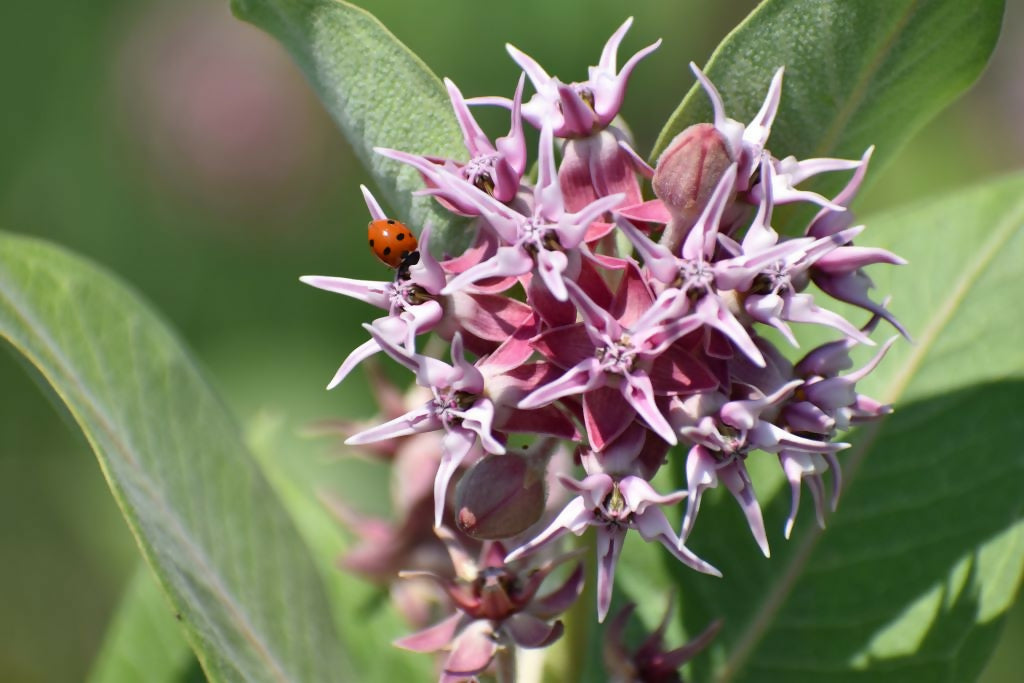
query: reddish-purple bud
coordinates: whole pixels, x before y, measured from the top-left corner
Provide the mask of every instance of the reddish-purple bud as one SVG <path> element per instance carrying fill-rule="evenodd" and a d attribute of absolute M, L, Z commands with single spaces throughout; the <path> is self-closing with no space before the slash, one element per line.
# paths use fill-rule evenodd
<path fill-rule="evenodd" d="M 481 539 L 498 539 L 511 537 L 526 530 L 538 520 L 544 511 L 546 500 L 545 473 L 534 460 L 522 454 L 510 452 L 503 455 L 491 455 L 481 460 L 468 470 L 461 479 L 456 490 L 456 522 L 459 529 L 470 536 Z"/>
<path fill-rule="evenodd" d="M 713 124 L 702 123 L 691 126 L 676 136 L 658 159 L 652 182 L 654 192 L 672 215 L 676 218 L 696 219 L 704 209 L 726 169 L 733 163 L 725 140 Z"/>

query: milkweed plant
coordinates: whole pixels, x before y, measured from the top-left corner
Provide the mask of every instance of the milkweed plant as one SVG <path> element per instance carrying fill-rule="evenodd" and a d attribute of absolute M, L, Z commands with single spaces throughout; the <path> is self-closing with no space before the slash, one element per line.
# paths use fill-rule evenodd
<path fill-rule="evenodd" d="M 398 520 L 393 538 L 374 536 L 347 561 L 382 581 L 430 579 L 450 598 L 452 614 L 395 644 L 415 651 L 446 652 L 440 681 L 473 680 L 492 668 L 500 681 L 515 681 L 515 649 L 548 647 L 563 634 L 563 614 L 583 591 L 585 561 L 595 562 L 596 619 L 604 622 L 611 605 L 616 566 L 629 531 L 661 546 L 691 570 L 721 577 L 721 571 L 687 547 L 706 490 L 722 485 L 734 496 L 762 553 L 771 552 L 747 458 L 775 458 L 790 484 L 792 503 L 784 534 L 792 531 L 803 485 L 811 492 L 818 523 L 839 501 L 844 431 L 890 413 L 891 407 L 858 392 L 857 383 L 877 367 L 897 337 L 888 338 L 868 362 L 854 369 L 850 354 L 857 345 L 876 346 L 870 335 L 882 319 L 906 336 L 899 322 L 869 295 L 869 265 L 906 263 L 892 252 L 856 244 L 863 231 L 848 208 L 868 170 L 871 147 L 858 159 L 798 158 L 770 150 L 770 135 L 783 93 L 784 65 L 764 84 L 765 100 L 751 122 L 730 118 L 714 85 L 695 64 L 689 65 L 713 105 L 714 122 L 693 124 L 675 136 L 651 168 L 635 150 L 620 113 L 632 72 L 661 42 L 649 45 L 618 66 L 618 50 L 633 20 L 628 18 L 608 40 L 586 79 L 564 83 L 511 44 L 507 51 L 523 72 L 513 97 L 488 96 L 466 100 L 453 82 L 444 81 L 467 148 L 465 161 L 378 147 L 375 152 L 418 170 L 426 193 L 453 214 L 470 217 L 471 244 L 463 253 L 432 254 L 429 225 L 424 224 L 418 250 L 407 252 L 389 280 L 374 282 L 331 276 L 304 276 L 306 284 L 368 302 L 387 313 L 363 325 L 370 338 L 350 354 L 330 383 L 336 387 L 361 360 L 382 351 L 414 374 L 415 386 L 387 421 L 350 434 L 346 445 L 388 444 L 379 455 L 394 458 L 416 435 L 415 456 L 427 462 L 416 471 L 433 483 L 414 487 L 431 505 L 433 532 L 451 555 L 451 572 L 418 565 L 422 544 L 434 543 L 420 505 L 406 501 L 411 519 Z M 608 649 L 608 665 L 624 680 L 670 680 L 695 648 L 663 650 L 656 644 L 636 656 Z M 818 210 L 796 236 L 782 236 L 772 225 L 776 206 L 806 202 Z M 473 118 L 472 105 L 505 107 L 512 117 L 508 134 L 492 142 Z M 371 246 L 383 260 L 402 245 L 390 235 L 376 234 L 375 221 L 391 221 L 365 186 Z M 796 334 L 803 325 L 825 325 L 840 334 L 791 361 L 780 344 L 800 347 Z M 809 177 L 845 171 L 851 177 L 834 198 L 799 188 Z M 686 480 L 681 490 L 659 491 L 653 480 L 677 458 Z M 568 552 L 562 538 L 593 533 L 594 558 Z M 829 298 L 853 304 L 865 313 L 858 323 L 818 304 Z M 574 570 L 544 594 L 540 585 L 561 563 L 575 563 Z M 444 342 L 447 360 L 422 349 L 430 332 Z M 528 148 L 524 125 L 540 129 L 536 153 Z M 554 467 L 564 459 L 582 471 L 579 478 Z M 679 506 L 682 522 L 674 527 L 665 511 Z M 641 180 L 649 180 L 656 198 L 644 201 Z M 415 525 L 415 543 L 397 542 Z M 477 561 L 466 550 L 473 540 L 480 547 Z M 535 93 L 523 102 L 527 78 Z M 424 612 L 423 605 L 401 605 L 410 612 Z"/>
<path fill-rule="evenodd" d="M 378 280 L 335 272 L 301 277 L 304 284 L 363 302 L 362 342 L 346 353 L 328 389 L 368 377 L 378 412 L 374 419 L 339 416 L 344 451 L 384 463 L 392 480 L 389 518 L 329 490 L 301 492 L 303 515 L 331 515 L 347 538 L 337 570 L 289 572 L 237 591 L 233 572 L 215 580 L 190 564 L 221 566 L 221 548 L 169 559 L 128 472 L 109 467 L 145 553 L 182 617 L 205 672 L 212 680 L 666 681 L 961 681 L 976 675 L 995 639 L 986 635 L 1012 601 L 1022 567 L 1020 424 L 1002 421 L 1020 402 L 1019 316 L 987 314 L 1020 269 L 1021 178 L 874 220 L 857 215 L 857 195 L 899 144 L 981 72 L 999 26 L 1001 2 L 977 2 L 961 16 L 946 3 L 766 1 L 702 65 L 656 62 L 660 41 L 627 50 L 633 18 L 627 18 L 563 80 L 521 49 L 505 45 L 519 78 L 479 94 L 437 78 L 370 15 L 343 2 L 237 0 L 234 11 L 285 41 L 372 172 L 376 187 L 360 187 L 365 206 L 338 220 L 347 241 L 381 260 Z M 660 133 L 629 127 L 630 79 L 646 68 L 692 80 L 692 89 Z M 294 586 L 340 580 L 374 586 L 387 604 L 359 604 Z M 287 552 L 330 566 L 335 554 L 308 536 Z M 359 655 L 330 622 L 354 642 L 361 623 L 379 639 Z M 974 362 L 951 360 L 971 344 L 987 345 Z M 485 109 L 505 122 L 490 133 L 478 120 Z M 255 492 L 254 506 L 277 509 L 274 494 Z M 238 548 L 260 553 L 260 528 Z M 938 52 L 925 44 L 940 37 L 956 44 Z M 972 325 L 966 341 L 942 341 Z M 648 155 L 635 141 L 657 138 Z M 274 516 L 275 535 L 292 528 Z"/>

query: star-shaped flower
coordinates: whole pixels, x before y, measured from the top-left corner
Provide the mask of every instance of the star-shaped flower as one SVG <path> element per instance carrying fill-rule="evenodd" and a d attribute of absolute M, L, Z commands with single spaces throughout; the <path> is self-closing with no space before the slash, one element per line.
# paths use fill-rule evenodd
<path fill-rule="evenodd" d="M 617 54 L 619 46 L 634 20 L 630 16 L 613 34 L 604 46 L 598 65 L 589 67 L 587 80 L 582 82 L 565 83 L 547 73 L 535 60 L 511 45 L 506 45 L 508 52 L 530 79 L 537 93 L 522 108 L 523 118 L 538 129 L 550 126 L 556 136 L 562 138 L 585 137 L 608 126 L 619 112 L 630 75 L 640 61 L 660 46 L 659 40 L 634 54 L 621 69 L 617 70 Z M 510 107 L 511 103 L 507 99 L 498 97 L 485 97 L 472 99 L 471 104 L 493 104 Z"/>
<path fill-rule="evenodd" d="M 654 301 L 635 268 L 627 268 L 623 276 L 618 317 L 600 307 L 574 282 L 566 282 L 571 299 L 580 312 L 583 322 L 547 330 L 534 341 L 534 346 L 557 366 L 566 368 L 565 374 L 533 392 L 519 403 L 520 408 L 540 407 L 567 396 L 583 394 L 584 418 L 591 444 L 598 451 L 622 433 L 638 414 L 653 431 L 671 445 L 677 442 L 676 435 L 657 404 L 656 397 L 704 390 L 717 385 L 717 380 L 688 350 L 672 342 L 701 326 L 697 318 L 675 316 L 674 294 L 664 294 Z"/>
<path fill-rule="evenodd" d="M 477 440 L 488 453 L 505 454 L 504 441 L 495 436 L 497 428 L 523 423 L 522 411 L 514 407 L 517 400 L 536 384 L 545 381 L 550 374 L 546 365 L 534 364 L 520 366 L 522 370 L 503 370 L 495 374 L 486 374 L 486 359 L 474 365 L 466 359 L 460 334 L 456 334 L 451 345 L 452 365 L 424 355 L 411 352 L 392 343 L 369 325 L 364 325 L 376 342 L 394 359 L 415 373 L 419 385 L 430 389 L 433 396 L 423 405 L 385 423 L 365 430 L 348 438 L 345 444 L 356 445 L 443 429 L 442 454 L 434 484 L 435 510 L 435 524 L 440 525 L 444 509 L 446 493 L 452 476 Z M 534 430 L 565 438 L 572 438 L 576 433 L 569 421 L 556 410 L 531 410 Z"/>
<path fill-rule="evenodd" d="M 698 571 L 720 577 L 719 571 L 689 550 L 675 533 L 659 506 L 678 502 L 687 496 L 686 492 L 677 492 L 666 495 L 659 495 L 646 480 L 635 476 L 627 476 L 617 480 L 604 472 L 591 474 L 581 481 L 560 477 L 562 484 L 579 495 L 570 501 L 550 525 L 533 539 L 507 555 L 506 561 L 514 561 L 531 553 L 569 532 L 579 536 L 592 526 L 596 528 L 598 561 L 597 590 L 598 619 L 603 622 L 610 606 L 615 570 L 627 530 L 634 529 L 646 540 L 659 542 L 680 561 Z"/>
<path fill-rule="evenodd" d="M 521 277 L 531 273 L 536 274 L 554 298 L 565 302 L 568 296 L 564 285 L 569 269 L 579 269 L 580 248 L 591 224 L 621 203 L 624 195 L 618 194 L 600 198 L 574 213 L 567 212 L 558 179 L 554 155 L 552 131 L 546 126 L 540 134 L 538 177 L 531 206 L 520 211 L 505 205 L 459 176 L 438 171 L 419 157 L 395 150 L 377 149 L 380 154 L 414 166 L 440 190 L 453 197 L 455 201 L 472 207 L 498 239 L 499 245 L 494 254 L 453 277 L 441 293 L 448 294 L 483 280 L 494 278 Z"/>
<path fill-rule="evenodd" d="M 511 655 L 512 647 L 535 648 L 545 647 L 558 639 L 564 631 L 562 621 L 551 621 L 571 606 L 582 590 L 584 574 L 581 564 L 555 589 L 544 595 L 538 595 L 542 583 L 557 566 L 574 558 L 576 554 L 566 554 L 532 568 L 525 563 L 505 559 L 505 547 L 497 541 L 484 544 L 479 561 L 473 561 L 448 529 L 441 528 L 436 531 L 448 547 L 456 573 L 455 579 L 428 572 L 402 572 L 404 578 L 426 578 L 434 580 L 448 594 L 457 612 L 433 626 L 396 641 L 398 647 L 423 653 L 449 649 L 439 683 L 458 683 L 473 679 L 485 670 L 501 652 Z"/>

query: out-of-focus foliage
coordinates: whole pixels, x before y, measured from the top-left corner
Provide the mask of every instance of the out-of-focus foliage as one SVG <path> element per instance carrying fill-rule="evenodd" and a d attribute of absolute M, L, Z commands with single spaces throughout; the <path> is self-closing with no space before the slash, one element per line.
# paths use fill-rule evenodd
<path fill-rule="evenodd" d="M 155 683 L 176 683 L 199 667 L 175 620 L 168 617 L 168 599 L 147 565 L 142 562 L 126 588 L 108 630 L 103 646 L 90 672 L 89 683 L 116 683 L 133 680 L 145 680 Z"/>
<path fill-rule="evenodd" d="M 926 272 L 910 266 L 876 274 L 880 291 L 900 293 L 892 309 L 915 336 L 915 343 L 894 346 L 884 370 L 864 381 L 865 391 L 899 407 L 889 418 L 854 431 L 852 449 L 843 453 L 845 488 L 839 508 L 822 531 L 808 517 L 790 542 L 783 544 L 780 532 L 789 507 L 789 487 L 780 487 L 765 510 L 774 555 L 762 561 L 752 543 L 737 543 L 748 533 L 745 524 L 715 508 L 724 521 L 711 533 L 698 529 L 689 541 L 720 567 L 727 578 L 719 582 L 677 571 L 689 626 L 697 630 L 711 618 L 723 617 L 726 625 L 715 644 L 718 660 L 714 681 L 893 681 L 974 680 L 987 658 L 1003 614 L 1014 598 L 1024 561 L 1024 451 L 1011 445 L 1024 440 L 1024 423 L 1016 417 L 1024 387 L 1023 317 L 1003 314 L 1014 295 L 1007 284 L 1021 280 L 1024 261 L 1024 176 L 1017 175 L 932 202 L 866 218 L 880 233 L 872 243 L 905 256 L 912 264 L 929 263 Z"/>
<path fill-rule="evenodd" d="M 327 604 L 327 593 L 293 523 L 245 447 L 233 417 L 207 383 L 177 339 L 147 307 L 118 280 L 58 248 L 33 239 L 0 234 L 0 335 L 28 360 L 66 408 L 87 439 L 148 564 L 153 569 L 205 671 L 215 680 L 324 681 L 347 676 L 348 665 Z"/>
<path fill-rule="evenodd" d="M 268 3 L 251 0 L 234 0 L 232 7 L 239 17 L 256 24 L 278 38 L 290 51 L 349 140 L 358 157 L 372 173 L 384 196 L 404 219 L 417 226 L 431 221 L 440 236 L 448 235 L 451 219 L 430 197 L 413 198 L 412 192 L 422 188 L 422 180 L 416 171 L 374 153 L 375 146 L 451 158 L 462 158 L 465 154 L 462 136 L 445 90 L 439 78 L 372 15 L 357 6 L 337 0 L 319 0 L 303 3 Z"/>
<path fill-rule="evenodd" d="M 723 41 L 706 65 L 706 74 L 719 89 L 728 115 L 743 122 L 751 121 L 762 104 L 764 87 L 779 66 L 786 67 L 783 92 L 769 147 L 801 159 L 815 157 L 857 158 L 870 146 L 875 146 L 867 186 L 916 131 L 973 83 L 987 64 L 1000 31 L 1005 1 L 987 0 L 966 5 L 958 0 L 922 3 L 911 0 L 864 0 L 854 3 L 824 3 L 813 0 L 767 0 Z M 687 126 L 713 118 L 709 97 L 696 83 L 670 118 L 656 142 L 652 156 L 656 158 L 675 135 Z M 841 188 L 844 181 L 837 177 L 804 185 L 831 196 Z"/>
<path fill-rule="evenodd" d="M 226 3 L 111 0 L 57 3 L 4 3 L 0 10 L 0 78 L 5 94 L 0 130 L 0 228 L 51 238 L 106 265 L 143 292 L 183 334 L 243 418 L 265 409 L 286 415 L 292 424 L 342 414 L 366 414 L 364 383 L 358 373 L 331 395 L 321 390 L 341 357 L 362 340 L 354 321 L 370 315 L 366 307 L 309 292 L 295 281 L 309 271 L 378 278 L 382 273 L 361 247 L 366 218 L 356 184 L 367 179 L 300 76 L 270 38 L 230 17 Z M 85 443 L 61 422 L 16 360 L 0 360 L 0 595 L 0 680 L 80 680 L 88 670 L 138 555 Z M 622 4 L 610 0 L 579 5 L 533 0 L 493 5 L 367 0 L 364 4 L 439 75 L 453 77 L 468 96 L 511 90 L 518 73 L 500 45 L 506 40 L 524 49 L 566 80 L 576 80 L 597 57 L 602 38 L 623 20 Z M 875 181 L 859 210 L 934 195 L 1019 164 L 1024 145 L 1017 123 L 1024 114 L 1024 93 L 1019 80 L 1024 7 L 1009 2 L 1006 27 L 989 72 L 971 93 L 924 130 Z M 693 82 L 685 63 L 705 63 L 715 45 L 755 2 L 687 2 L 639 4 L 626 49 L 664 37 L 667 42 L 634 73 L 624 111 L 640 149 L 650 149 L 661 126 Z M 382 478 L 371 468 L 334 460 L 325 441 L 318 457 L 303 457 L 304 477 L 379 501 Z M 997 652 L 989 681 L 1012 681 L 1021 668 L 1019 647 Z M 1019 617 L 1003 639 L 1019 642 L 1024 626 Z M 502 113 L 491 120 L 496 134 L 508 120 Z"/>

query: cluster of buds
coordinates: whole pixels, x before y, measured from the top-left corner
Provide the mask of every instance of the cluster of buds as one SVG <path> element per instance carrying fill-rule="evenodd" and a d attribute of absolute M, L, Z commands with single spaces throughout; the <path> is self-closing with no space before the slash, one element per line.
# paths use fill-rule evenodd
<path fill-rule="evenodd" d="M 658 44 L 648 45 L 618 70 L 617 52 L 630 20 L 617 29 L 584 82 L 563 83 L 511 45 L 508 52 L 524 72 L 512 98 L 486 97 L 466 100 L 452 82 L 445 80 L 470 158 L 464 162 L 378 148 L 379 154 L 413 167 L 423 176 L 424 192 L 456 215 L 473 217 L 477 236 L 466 253 L 442 258 L 431 250 L 431 226 L 422 227 L 417 251 L 402 260 L 391 279 L 380 282 L 317 276 L 302 278 L 307 284 L 363 300 L 387 312 L 364 327 L 370 338 L 349 355 L 330 384 L 335 387 L 361 360 L 382 351 L 415 374 L 417 403 L 349 436 L 348 445 L 392 444 L 424 433 L 433 435 L 432 507 L 434 528 L 451 550 L 455 545 L 450 519 L 464 532 L 486 541 L 480 566 L 458 558 L 455 574 L 443 580 L 457 613 L 437 626 L 400 643 L 418 649 L 451 649 L 442 680 L 471 679 L 513 646 L 545 646 L 562 632 L 551 620 L 579 593 L 579 572 L 531 612 L 539 577 L 550 571 L 556 539 L 595 527 L 598 559 L 596 596 L 600 621 L 610 608 L 615 567 L 628 529 L 662 545 L 678 560 L 702 573 L 720 573 L 686 547 L 705 490 L 723 483 L 740 505 L 758 546 L 768 555 L 768 539 L 746 460 L 758 452 L 775 454 L 792 488 L 793 507 L 784 532 L 790 534 L 804 481 L 812 493 L 819 524 L 839 494 L 839 432 L 887 413 L 890 408 L 856 392 L 856 383 L 876 366 L 896 337 L 885 343 L 866 366 L 852 371 L 851 349 L 875 344 L 869 336 L 882 318 L 904 333 L 884 305 L 870 300 L 866 265 L 904 262 L 890 252 L 853 245 L 864 226 L 854 225 L 848 206 L 866 173 L 871 148 L 858 160 L 776 158 L 766 146 L 782 93 L 783 69 L 777 70 L 760 111 L 747 126 L 727 116 L 716 88 L 695 65 L 690 65 L 713 104 L 714 122 L 692 126 L 675 138 L 652 169 L 633 151 L 628 133 L 616 123 L 629 74 Z M 547 517 L 546 466 L 558 443 L 572 443 L 584 477 L 556 479 L 573 497 Z M 839 338 L 790 361 L 763 332 L 769 328 L 796 348 L 795 323 L 827 326 Z M 775 205 L 808 201 L 820 209 L 800 236 L 783 237 L 771 225 Z M 471 106 L 500 105 L 512 115 L 509 133 L 492 142 L 471 115 Z M 686 489 L 660 494 L 650 482 L 662 466 L 675 457 L 685 458 Z M 796 187 L 812 175 L 852 170 L 845 188 L 832 198 Z M 817 304 L 811 283 L 823 294 L 864 309 L 866 321 L 861 327 Z M 535 178 L 530 176 L 524 122 L 540 130 Z M 420 337 L 429 333 L 448 343 L 449 360 L 427 352 Z M 391 220 L 364 187 L 369 214 L 375 222 Z M 674 529 L 663 507 L 681 505 L 682 524 Z M 644 202 L 640 184 L 650 178 L 656 198 Z M 522 101 L 526 77 L 536 90 L 529 102 Z M 525 450 L 510 446 L 512 438 L 531 443 Z M 525 580 L 522 564 L 539 562 Z M 822 476 L 832 470 L 830 494 Z"/>

